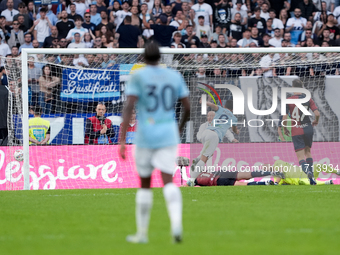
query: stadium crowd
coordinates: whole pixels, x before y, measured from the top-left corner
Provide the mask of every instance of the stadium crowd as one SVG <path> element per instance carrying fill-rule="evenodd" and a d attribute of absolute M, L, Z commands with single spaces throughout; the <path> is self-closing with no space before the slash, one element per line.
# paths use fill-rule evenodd
<path fill-rule="evenodd" d="M 340 31 L 338 25 L 340 21 L 340 0 L 287 0 L 134 0 L 98 0 L 94 2 L 87 0 L 68 0 L 52 5 L 34 5 L 33 1 L 8 0 L 0 3 L 0 54 L 1 60 L 0 78 L 1 85 L 8 85 L 11 91 L 15 93 L 20 92 L 12 72 L 18 72 L 20 64 L 14 60 L 19 57 L 23 48 L 132 48 L 142 47 L 149 40 L 156 40 L 162 47 L 181 48 L 293 47 L 317 47 L 340 46 Z M 309 54 L 301 53 L 296 55 L 282 54 L 271 54 L 265 55 L 253 54 L 246 60 L 244 55 L 226 54 L 187 54 L 175 56 L 172 60 L 182 63 L 197 63 L 197 70 L 182 74 L 197 77 L 234 77 L 250 75 L 276 76 L 281 75 L 313 76 L 328 75 L 338 75 L 340 67 L 337 62 L 309 64 L 309 60 L 327 59 L 328 54 Z M 124 61 L 113 54 L 99 54 L 49 55 L 37 54 L 29 58 L 28 67 L 31 105 L 40 105 L 45 113 L 49 113 L 53 102 L 60 94 L 62 81 L 62 67 L 56 65 L 106 69 Z M 259 63 L 257 68 L 240 67 L 239 63 L 245 61 Z M 287 64 L 293 58 L 302 64 L 292 67 Z M 208 69 L 209 65 L 219 63 L 219 67 Z M 135 62 L 136 58 L 129 61 Z"/>

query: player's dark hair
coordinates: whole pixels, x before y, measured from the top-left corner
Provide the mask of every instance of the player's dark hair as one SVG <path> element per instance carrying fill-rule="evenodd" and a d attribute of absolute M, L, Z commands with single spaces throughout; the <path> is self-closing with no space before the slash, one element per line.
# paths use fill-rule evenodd
<path fill-rule="evenodd" d="M 38 106 L 38 105 L 34 107 L 33 110 L 35 115 L 41 115 L 42 114 L 42 110 L 40 106 Z"/>
<path fill-rule="evenodd" d="M 227 100 L 225 104 L 225 108 L 226 108 L 232 111 L 233 109 L 233 100 Z"/>
<path fill-rule="evenodd" d="M 154 63 L 158 62 L 161 57 L 158 44 L 154 42 L 150 42 L 145 45 L 144 58 L 146 62 L 150 63 Z"/>
<path fill-rule="evenodd" d="M 301 80 L 297 79 L 295 79 L 294 81 L 293 79 L 292 85 L 293 87 L 298 88 L 303 88 L 303 84 Z"/>

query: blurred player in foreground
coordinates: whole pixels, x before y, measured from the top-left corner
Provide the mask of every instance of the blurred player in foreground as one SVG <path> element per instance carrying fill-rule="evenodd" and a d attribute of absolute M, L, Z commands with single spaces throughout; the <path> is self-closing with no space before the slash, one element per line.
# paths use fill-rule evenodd
<path fill-rule="evenodd" d="M 193 164 L 190 172 L 192 178 L 198 177 L 197 176 L 204 171 L 203 170 L 208 159 L 212 156 L 218 145 L 223 139 L 228 130 L 232 127 L 232 129 L 235 134 L 239 134 L 239 130 L 237 129 L 236 124 L 231 125 L 231 120 L 233 123 L 237 123 L 237 118 L 232 114 L 233 108 L 233 100 L 228 100 L 224 107 L 219 106 L 207 101 L 206 105 L 216 112 L 213 118 L 213 124 L 209 126 L 204 130 L 201 136 L 200 140 L 203 144 L 203 148 L 201 152 L 201 156 L 199 161 L 193 160 Z M 215 120 L 215 126 L 214 124 Z"/>
<path fill-rule="evenodd" d="M 278 177 L 275 180 L 275 182 L 280 185 L 284 184 L 289 185 L 310 185 L 310 182 L 308 178 L 306 173 L 300 169 L 300 167 L 293 165 L 287 162 L 280 160 L 276 160 L 273 165 L 267 164 L 263 165 L 262 168 L 263 170 L 272 171 L 276 171 L 283 172 L 285 176 L 285 180 Z M 313 167 L 314 171 L 314 175 L 317 180 L 321 172 L 329 173 L 333 173 L 339 175 L 340 175 L 340 171 L 333 168 L 327 165 L 321 164 L 314 164 Z M 327 181 L 323 181 L 315 180 L 316 185 L 330 184 L 334 184 L 332 180 Z"/>
<path fill-rule="evenodd" d="M 297 125 L 292 127 L 291 130 L 292 139 L 297 157 L 299 161 L 299 164 L 307 175 L 310 180 L 311 185 L 316 185 L 315 179 L 313 173 L 313 160 L 311 150 L 313 139 L 313 126 L 315 126 L 319 123 L 320 114 L 317 107 L 312 99 L 307 102 L 301 104 L 309 111 L 310 109 L 314 112 L 315 116 L 315 120 L 311 124 L 310 118 L 304 114 L 302 112 L 295 104 L 287 104 L 287 111 L 291 118 Z M 293 88 L 303 88 L 303 84 L 301 80 L 296 79 L 292 81 Z M 294 92 L 294 95 L 287 99 L 301 99 L 306 97 L 302 93 L 298 93 Z M 286 126 L 284 129 L 285 133 L 287 136 L 291 134 L 290 133 Z M 283 116 L 283 120 L 287 120 L 287 115 Z"/>
<path fill-rule="evenodd" d="M 178 73 L 170 69 L 161 67 L 158 64 L 161 55 L 157 44 L 150 43 L 145 46 L 144 58 L 146 62 L 147 66 L 132 75 L 127 85 L 126 90 L 127 101 L 123 114 L 123 122 L 121 136 L 120 151 L 120 155 L 124 160 L 126 157 L 126 145 L 125 147 L 127 129 L 135 104 L 138 111 L 138 126 L 135 139 L 136 145 L 135 157 L 136 167 L 141 180 L 141 188 L 137 191 L 136 198 L 136 216 L 137 234 L 128 236 L 126 241 L 134 243 L 144 243 L 148 242 L 148 232 L 150 213 L 153 202 L 153 195 L 150 188 L 152 169 L 157 168 L 161 170 L 164 185 L 163 192 L 169 214 L 171 225 L 171 230 L 174 242 L 180 242 L 182 239 L 182 197 L 180 189 L 172 183 L 172 175 L 174 171 L 177 151 L 177 146 L 179 142 L 179 134 L 182 130 L 190 114 L 189 92 L 182 76 Z M 175 103 L 179 98 L 184 108 L 184 112 L 179 127 L 175 119 Z"/>

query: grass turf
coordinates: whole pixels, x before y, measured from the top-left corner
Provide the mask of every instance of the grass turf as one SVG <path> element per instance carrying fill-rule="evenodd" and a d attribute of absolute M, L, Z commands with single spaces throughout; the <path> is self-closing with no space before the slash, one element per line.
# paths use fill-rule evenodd
<path fill-rule="evenodd" d="M 168 217 L 161 189 L 154 189 L 154 202 L 149 233 L 149 244 L 130 244 L 124 241 L 126 236 L 135 232 L 134 205 L 136 189 L 88 190 L 19 191 L 0 191 L 0 254 L 153 254 L 303 254 L 339 254 L 340 250 L 339 240 L 340 232 L 339 198 L 340 186 L 253 186 L 251 187 L 222 187 L 182 188 L 184 207 L 183 211 L 184 231 L 183 244 L 175 245 L 171 243 Z"/>

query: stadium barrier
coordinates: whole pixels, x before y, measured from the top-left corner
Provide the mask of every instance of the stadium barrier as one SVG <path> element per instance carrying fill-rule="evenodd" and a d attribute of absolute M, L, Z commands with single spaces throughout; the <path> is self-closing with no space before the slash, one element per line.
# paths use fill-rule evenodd
<path fill-rule="evenodd" d="M 81 189 L 104 188 L 137 188 L 140 184 L 134 165 L 132 165 L 127 161 L 123 161 L 118 154 L 118 145 L 70 145 L 66 146 L 30 146 L 30 189 Z M 296 156 L 291 143 L 242 143 L 238 144 L 220 144 L 215 153 L 213 158 L 209 159 L 207 166 L 234 166 L 238 169 L 261 165 L 264 163 L 273 163 L 279 159 L 292 163 L 297 164 Z M 9 147 L 0 147 L 0 190 L 17 189 L 22 189 L 23 180 L 22 167 L 22 162 L 15 161 L 10 153 Z M 313 145 L 315 163 L 330 165 L 337 163 L 337 154 L 340 149 L 340 144 L 335 142 L 316 142 Z M 190 153 L 198 155 L 202 145 L 198 143 L 194 152 L 190 144 L 181 144 L 179 147 L 179 155 L 185 157 L 190 157 Z M 152 181 L 152 187 L 162 187 L 163 185 L 159 171 L 154 171 Z M 340 184 L 340 179 L 334 174 L 320 175 L 324 180 L 333 178 L 335 184 Z M 174 174 L 174 181 L 179 187 L 181 184 L 181 176 L 178 166 Z M 130 159 L 133 157 L 134 145 L 129 145 L 127 155 Z M 186 171 L 183 175 L 183 181 L 187 181 L 189 174 L 189 167 L 186 167 Z M 37 154 L 45 155 L 44 162 L 41 161 L 41 157 L 36 157 Z M 109 159 L 103 162 L 102 158 Z M 88 151 L 94 151 L 90 155 Z"/>

